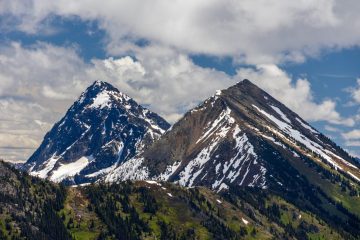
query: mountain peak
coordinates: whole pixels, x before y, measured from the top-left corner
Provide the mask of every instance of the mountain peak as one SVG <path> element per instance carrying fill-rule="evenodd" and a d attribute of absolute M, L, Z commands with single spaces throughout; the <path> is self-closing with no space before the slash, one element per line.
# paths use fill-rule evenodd
<path fill-rule="evenodd" d="M 255 89 L 260 89 L 259 87 L 249 80 L 248 79 L 244 79 L 240 81 L 234 85 L 227 89 L 231 89 L 233 88 L 246 90 Z"/>
<path fill-rule="evenodd" d="M 348 154 L 313 128 L 299 116 L 253 83 L 246 79 L 225 90 L 219 90 L 211 97 L 189 112 L 172 127 L 161 139 L 157 141 L 138 157 L 131 160 L 118 167 L 107 179 L 109 181 L 129 179 L 146 179 L 150 178 L 177 182 L 182 185 L 191 187 L 198 185 L 206 186 L 219 191 L 231 185 L 250 186 L 265 188 L 273 186 L 281 188 L 287 184 L 290 177 L 296 178 L 296 175 L 287 176 L 284 170 L 290 168 L 295 160 L 299 162 L 306 160 L 316 163 L 320 162 L 337 171 L 345 172 L 347 176 L 360 181 L 359 164 L 350 158 Z M 300 171 L 295 166 L 294 172 Z"/>
<path fill-rule="evenodd" d="M 120 103 L 124 105 L 128 105 L 127 103 L 132 100 L 129 96 L 121 92 L 115 87 L 109 83 L 103 81 L 97 80 L 84 91 L 71 109 L 76 108 L 80 105 L 80 108 L 100 108 L 100 109 L 113 106 L 112 102 L 113 103 L 117 103 L 116 102 Z"/>
<path fill-rule="evenodd" d="M 243 79 L 243 80 L 238 83 L 238 84 L 247 85 L 254 85 L 251 81 L 247 79 Z"/>
<path fill-rule="evenodd" d="M 104 81 L 98 80 L 97 80 L 93 82 L 94 83 L 87 88 L 89 89 L 115 89 L 115 87 L 109 83 Z"/>
<path fill-rule="evenodd" d="M 71 107 L 63 118 L 48 132 L 39 148 L 30 158 L 24 167 L 33 175 L 50 179 L 57 182 L 65 182 L 71 184 L 77 184 L 96 181 L 100 176 L 120 162 L 125 161 L 150 144 L 169 128 L 169 124 L 159 116 L 138 104 L 135 100 L 122 93 L 111 84 L 101 81 L 96 81 L 82 93 L 80 97 Z"/>
<path fill-rule="evenodd" d="M 93 96 L 99 94 L 100 92 L 109 91 L 114 92 L 118 92 L 120 91 L 111 84 L 110 83 L 98 80 L 97 80 L 86 89 L 84 93 L 87 95 L 89 95 L 90 94 L 93 98 Z"/>

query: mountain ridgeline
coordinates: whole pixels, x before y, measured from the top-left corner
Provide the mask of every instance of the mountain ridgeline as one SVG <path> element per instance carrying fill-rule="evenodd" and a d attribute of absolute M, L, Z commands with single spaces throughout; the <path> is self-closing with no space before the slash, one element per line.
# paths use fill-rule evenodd
<path fill-rule="evenodd" d="M 156 114 L 141 106 L 109 84 L 98 81 L 88 88 L 45 137 L 41 145 L 22 168 L 34 176 L 71 185 L 91 183 L 87 188 L 68 188 L 62 209 L 54 208 L 61 217 L 71 237 L 81 239 L 81 234 L 89 234 L 96 239 L 295 239 L 360 239 L 360 165 L 358 161 L 284 105 L 248 80 L 244 80 L 229 88 L 219 91 L 186 114 L 172 126 Z M 79 219 L 77 213 L 84 217 Z"/>

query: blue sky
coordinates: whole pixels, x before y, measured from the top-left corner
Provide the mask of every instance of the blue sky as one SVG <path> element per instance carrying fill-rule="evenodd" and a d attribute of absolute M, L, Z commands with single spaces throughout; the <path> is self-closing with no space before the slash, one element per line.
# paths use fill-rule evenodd
<path fill-rule="evenodd" d="M 81 0 L 70 5 L 65 1 L 50 2 L 38 0 L 16 1 L 5 0 L 0 6 L 0 112 L 4 117 L 0 119 L 0 159 L 25 160 L 37 146 L 45 133 L 64 113 L 81 92 L 94 80 L 101 79 L 109 82 L 172 122 L 218 89 L 225 88 L 244 78 L 248 78 L 283 102 L 318 129 L 355 155 L 360 155 L 359 107 L 360 99 L 360 83 L 356 82 L 360 75 L 360 34 L 354 32 L 360 21 L 353 4 L 360 5 L 355 1 L 340 5 L 338 1 L 315 0 L 312 4 L 303 0 L 296 4 L 285 1 L 273 1 L 265 10 L 263 1 L 196 1 L 192 3 L 159 1 L 153 4 L 136 1 L 109 1 L 105 3 Z"/>

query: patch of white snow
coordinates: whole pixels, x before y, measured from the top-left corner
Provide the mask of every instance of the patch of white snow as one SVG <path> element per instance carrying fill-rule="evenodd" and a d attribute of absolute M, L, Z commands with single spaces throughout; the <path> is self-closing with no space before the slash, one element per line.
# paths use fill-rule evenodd
<path fill-rule="evenodd" d="M 250 224 L 249 223 L 249 221 L 243 218 L 242 219 L 243 223 L 246 225 Z"/>
<path fill-rule="evenodd" d="M 100 92 L 93 101 L 93 103 L 88 107 L 93 108 L 98 108 L 103 109 L 101 108 L 109 107 L 110 105 L 110 96 L 108 92 L 106 91 L 102 91 L 104 92 Z"/>
<path fill-rule="evenodd" d="M 74 176 L 77 174 L 88 165 L 90 161 L 89 160 L 90 158 L 84 156 L 77 160 L 77 161 L 66 164 L 63 164 L 53 172 L 50 178 L 50 180 L 54 181 L 55 182 L 60 182 L 65 179 L 65 178 Z"/>

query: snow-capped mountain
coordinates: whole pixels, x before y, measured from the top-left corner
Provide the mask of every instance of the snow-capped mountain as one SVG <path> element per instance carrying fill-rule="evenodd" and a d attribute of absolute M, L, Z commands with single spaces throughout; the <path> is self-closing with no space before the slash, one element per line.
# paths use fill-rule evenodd
<path fill-rule="evenodd" d="M 196 108 L 190 111 L 150 147 L 130 160 L 121 164 L 109 173 L 106 180 L 111 182 L 128 179 L 149 179 L 173 181 L 185 186 L 196 186 L 203 185 L 218 191 L 233 186 L 255 186 L 263 188 L 286 188 L 290 189 L 300 183 L 305 186 L 309 179 L 300 177 L 320 170 L 332 175 L 340 174 L 351 181 L 360 181 L 359 163 L 329 139 L 320 133 L 300 117 L 274 98 L 247 80 L 244 80 L 225 90 L 219 91 Z"/>
<path fill-rule="evenodd" d="M 170 125 L 163 119 L 156 114 L 141 106 L 132 99 L 108 83 L 97 81 L 89 87 L 71 107 L 66 114 L 46 135 L 41 145 L 30 158 L 23 167 L 32 175 L 58 182 L 64 182 L 70 184 L 76 184 L 94 182 L 120 163 L 125 162 L 161 136 Z"/>

